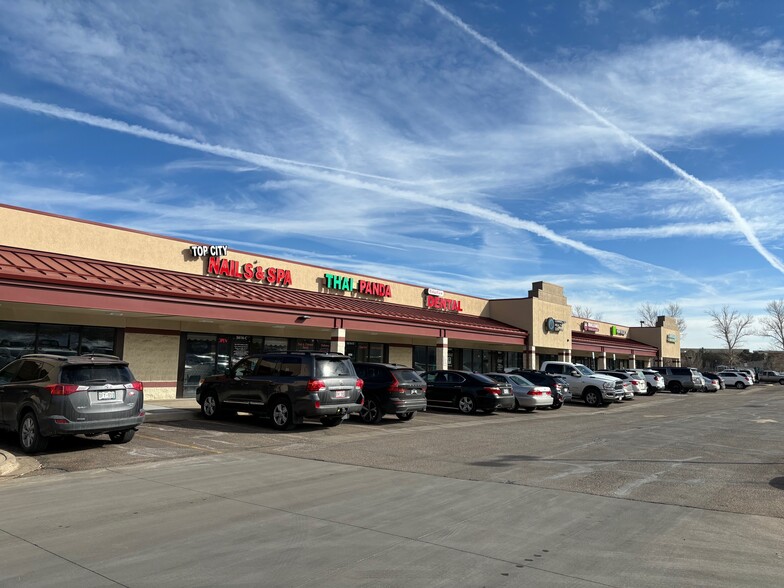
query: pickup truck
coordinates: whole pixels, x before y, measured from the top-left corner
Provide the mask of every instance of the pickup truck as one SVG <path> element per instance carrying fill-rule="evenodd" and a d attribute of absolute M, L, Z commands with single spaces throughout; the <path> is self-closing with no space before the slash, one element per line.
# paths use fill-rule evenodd
<path fill-rule="evenodd" d="M 619 379 L 612 376 L 595 373 L 583 364 L 576 364 L 568 362 L 550 361 L 544 361 L 540 369 L 546 373 L 560 376 L 566 379 L 571 390 L 573 399 L 581 399 L 590 406 L 605 406 L 612 402 L 621 401 L 624 395 L 623 382 Z"/>
<path fill-rule="evenodd" d="M 760 382 L 776 382 L 780 384 L 784 385 L 784 373 L 768 370 L 760 372 L 759 379 Z"/>

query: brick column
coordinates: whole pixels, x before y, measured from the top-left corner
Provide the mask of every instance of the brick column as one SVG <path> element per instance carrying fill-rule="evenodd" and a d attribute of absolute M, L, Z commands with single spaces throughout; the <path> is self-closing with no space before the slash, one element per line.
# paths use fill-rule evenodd
<path fill-rule="evenodd" d="M 346 330 L 342 328 L 332 329 L 330 347 L 330 351 L 337 353 L 345 354 L 346 346 Z"/>
<path fill-rule="evenodd" d="M 531 345 L 528 349 L 528 351 L 524 354 L 526 358 L 527 369 L 537 370 L 539 366 L 537 364 L 535 346 Z"/>
<path fill-rule="evenodd" d="M 448 337 L 442 337 L 437 339 L 436 348 L 436 369 L 443 370 L 448 369 Z"/>

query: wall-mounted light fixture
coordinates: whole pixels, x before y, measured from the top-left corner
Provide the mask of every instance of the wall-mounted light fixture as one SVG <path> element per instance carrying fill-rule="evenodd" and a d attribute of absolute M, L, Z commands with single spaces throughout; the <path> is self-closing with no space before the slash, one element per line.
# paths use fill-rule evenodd
<path fill-rule="evenodd" d="M 296 321 L 299 322 L 303 322 L 311 318 L 311 316 L 307 315 L 301 315 L 297 317 Z"/>

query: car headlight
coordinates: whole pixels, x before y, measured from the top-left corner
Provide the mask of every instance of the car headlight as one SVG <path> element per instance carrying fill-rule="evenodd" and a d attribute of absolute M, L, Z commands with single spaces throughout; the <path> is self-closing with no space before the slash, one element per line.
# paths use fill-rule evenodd
<path fill-rule="evenodd" d="M 602 385 L 605 390 L 610 390 L 614 389 L 615 385 L 611 382 L 604 382 L 603 385 Z"/>

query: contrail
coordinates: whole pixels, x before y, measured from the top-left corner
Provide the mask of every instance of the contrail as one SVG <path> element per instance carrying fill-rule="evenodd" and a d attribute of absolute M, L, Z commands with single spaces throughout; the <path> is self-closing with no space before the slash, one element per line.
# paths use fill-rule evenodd
<path fill-rule="evenodd" d="M 617 272 L 619 263 L 631 264 L 638 267 L 667 273 L 682 280 L 692 280 L 673 270 L 593 247 L 584 243 L 558 234 L 542 225 L 480 206 L 370 182 L 372 180 L 397 181 L 391 178 L 298 161 L 281 159 L 244 150 L 206 143 L 167 133 L 163 133 L 121 121 L 100 117 L 58 106 L 0 93 L 0 103 L 29 112 L 72 121 L 232 159 L 246 162 L 281 173 L 304 177 L 346 187 L 383 194 L 395 198 L 461 213 L 531 233 L 559 245 L 574 249 L 596 259 L 604 265 Z"/>
<path fill-rule="evenodd" d="M 746 238 L 750 245 L 776 269 L 784 274 L 784 263 L 771 253 L 760 241 L 751 226 L 734 205 L 718 190 L 693 176 L 635 137 L 619 127 L 577 98 L 519 60 L 500 47 L 496 42 L 482 35 L 438 3 L 433 0 L 421 0 L 434 9 L 451 22 L 512 65 L 530 76 L 577 107 L 600 123 L 614 132 L 624 141 L 631 144 L 662 164 L 688 183 L 696 191 L 708 194 L 718 206 Z"/>

